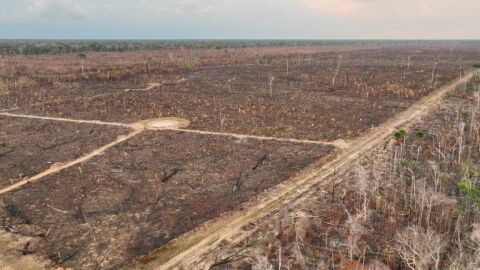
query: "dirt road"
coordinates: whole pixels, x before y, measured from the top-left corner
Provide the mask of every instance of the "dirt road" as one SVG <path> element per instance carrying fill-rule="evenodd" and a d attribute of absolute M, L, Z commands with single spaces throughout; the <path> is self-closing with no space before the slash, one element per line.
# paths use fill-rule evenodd
<path fill-rule="evenodd" d="M 400 126 L 405 126 L 427 113 L 432 106 L 440 102 L 442 98 L 447 92 L 468 81 L 474 75 L 472 73 L 445 87 L 441 88 L 419 101 L 407 110 L 391 119 L 362 137 L 347 144 L 335 145 L 343 148 L 339 154 L 323 166 L 312 166 L 309 170 L 302 172 L 295 178 L 274 188 L 266 193 L 261 201 L 251 205 L 246 205 L 244 210 L 216 219 L 181 237 L 159 251 L 153 252 L 152 258 L 158 258 L 142 268 L 156 269 L 208 269 L 215 259 L 216 253 L 211 251 L 220 246 L 225 241 L 232 243 L 237 243 L 245 239 L 252 231 L 243 230 L 248 226 L 268 217 L 277 211 L 297 202 L 314 190 L 315 186 L 329 186 L 333 184 L 332 175 L 339 172 L 353 162 L 367 150 L 383 142 Z M 104 125 L 123 126 L 133 128 L 132 132 L 126 136 L 120 137 L 115 141 L 76 160 L 63 164 L 59 164 L 40 174 L 0 191 L 0 194 L 11 191 L 29 182 L 34 182 L 45 176 L 87 160 L 101 154 L 106 150 L 142 132 L 143 125 L 128 124 L 45 117 L 2 113 L 2 115 L 12 117 L 21 117 L 50 120 Z M 9 257 L 10 250 L 0 250 L 0 268 L 11 269 L 17 269 L 15 257 Z M 27 265 L 33 269 L 45 269 L 40 260 L 29 260 L 21 263 Z M 226 136 L 241 136 L 237 134 L 211 134 Z M 324 142 L 307 142 L 311 143 L 326 143 Z M 184 132 L 199 132 L 186 130 Z"/>
<path fill-rule="evenodd" d="M 44 116 L 28 115 L 20 114 L 6 113 L 0 112 L 0 116 L 14 117 L 32 119 L 45 120 L 74 123 L 81 124 L 93 124 L 98 125 L 113 126 L 117 126 L 130 128 L 134 127 L 132 125 L 128 124 L 112 122 L 106 122 L 95 120 L 87 120 L 71 119 L 67 118 L 49 117 Z"/>
<path fill-rule="evenodd" d="M 49 175 L 56 173 L 60 171 L 78 164 L 83 163 L 95 157 L 103 154 L 107 150 L 143 132 L 143 129 L 135 129 L 128 134 L 120 136 L 114 141 L 91 152 L 79 158 L 65 163 L 55 164 L 49 169 L 31 177 L 18 182 L 5 188 L 0 190 L 0 195 L 11 191 L 19 188 L 27 184 L 35 182 Z"/>
<path fill-rule="evenodd" d="M 245 239 L 252 232 L 243 230 L 243 228 L 260 220 L 291 204 L 307 194 L 317 186 L 332 185 L 331 176 L 353 162 L 367 150 L 383 142 L 392 135 L 394 131 L 400 127 L 406 127 L 414 121 L 427 114 L 432 107 L 440 102 L 446 93 L 467 82 L 473 77 L 474 73 L 470 73 L 454 82 L 437 90 L 428 96 L 420 100 L 408 109 L 387 121 L 379 127 L 358 139 L 350 143 L 348 147 L 342 150 L 333 160 L 321 167 L 312 169 L 307 172 L 303 172 L 290 182 L 279 186 L 268 192 L 261 201 L 243 211 L 239 211 L 211 222 L 202 227 L 179 238 L 160 250 L 152 253 L 152 257 L 158 258 L 145 267 L 149 269 L 208 269 L 215 259 L 214 249 L 226 241 L 230 243 L 238 243 Z"/>
<path fill-rule="evenodd" d="M 239 139 L 251 139 L 265 141 L 274 141 L 301 144 L 327 145 L 343 148 L 345 144 L 342 140 L 334 141 L 333 142 L 321 141 L 305 140 L 299 139 L 285 138 L 273 137 L 259 136 L 251 135 L 239 134 L 224 132 L 217 132 L 197 130 L 185 129 L 173 129 L 179 132 L 183 132 L 190 133 L 206 135 L 217 136 L 229 137 Z"/>

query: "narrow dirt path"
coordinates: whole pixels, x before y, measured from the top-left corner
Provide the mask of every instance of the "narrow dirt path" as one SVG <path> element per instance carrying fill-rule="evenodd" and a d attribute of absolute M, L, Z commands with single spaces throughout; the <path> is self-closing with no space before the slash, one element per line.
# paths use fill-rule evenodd
<path fill-rule="evenodd" d="M 49 175 L 54 174 L 60 171 L 73 166 L 87 161 L 97 156 L 102 155 L 105 151 L 114 146 L 121 143 L 126 141 L 135 136 L 143 132 L 144 129 L 137 128 L 128 134 L 120 136 L 114 141 L 87 154 L 79 158 L 65 163 L 55 164 L 49 169 L 43 172 L 29 178 L 23 180 L 10 186 L 0 190 L 0 195 L 11 191 L 19 188 L 26 184 L 35 182 Z"/>
<path fill-rule="evenodd" d="M 46 120 L 53 121 L 68 122 L 82 124 L 93 124 L 98 125 L 113 126 L 117 126 L 130 128 L 134 128 L 134 124 L 128 124 L 113 122 L 106 122 L 95 120 L 87 120 L 71 119 L 67 118 L 49 117 L 40 116 L 32 115 L 14 114 L 12 113 L 1 113 L 0 111 L 0 116 L 11 117 L 24 118 L 33 119 Z"/>
<path fill-rule="evenodd" d="M 289 138 L 272 137 L 268 137 L 251 135 L 240 134 L 221 132 L 216 132 L 197 130 L 188 129 L 184 129 L 180 128 L 181 129 L 170 129 L 179 132 L 183 132 L 197 134 L 228 137 L 240 139 L 251 139 L 258 140 L 273 141 L 293 143 L 300 144 L 306 144 L 325 145 L 329 145 L 341 148 L 345 148 L 345 142 L 340 140 L 331 142 L 321 141 L 305 140 Z"/>
<path fill-rule="evenodd" d="M 101 94 L 88 97 L 84 98 L 87 100 L 90 100 L 101 97 L 112 96 L 117 95 L 128 92 L 137 92 L 148 91 L 152 90 L 157 87 L 159 87 L 163 84 L 159 83 L 150 83 L 146 88 L 140 89 L 125 89 L 122 91 L 117 91 L 119 92 Z"/>
<path fill-rule="evenodd" d="M 420 100 L 408 109 L 387 121 L 379 127 L 351 143 L 349 147 L 340 152 L 338 156 L 323 166 L 301 174 L 290 182 L 280 186 L 268 192 L 260 202 L 244 211 L 239 211 L 211 222 L 179 238 L 160 250 L 153 253 L 158 259 L 147 265 L 147 269 L 208 269 L 214 259 L 214 254 L 207 255 L 223 242 L 237 243 L 245 239 L 252 232 L 242 230 L 242 228 L 266 217 L 278 210 L 288 206 L 317 186 L 330 183 L 330 177 L 334 175 L 336 171 L 340 170 L 353 162 L 367 150 L 383 142 L 392 135 L 395 130 L 410 123 L 414 120 L 426 114 L 435 104 L 440 103 L 446 93 L 467 82 L 472 78 L 474 73 L 470 73 L 458 80 L 437 90 L 428 96 Z"/>
<path fill-rule="evenodd" d="M 177 128 L 149 128 L 147 124 L 146 128 L 150 130 L 162 131 L 167 130 L 197 134 L 216 136 L 220 136 L 241 139 L 247 139 L 273 141 L 301 144 L 328 145 L 340 148 L 346 148 L 349 144 L 342 140 L 337 140 L 332 142 L 322 141 L 305 140 L 289 138 L 271 137 L 260 136 L 241 134 L 197 130 Z M 90 124 L 110 126 L 118 126 L 136 129 L 142 126 L 144 121 L 136 122 L 138 123 L 129 124 L 114 122 L 105 122 L 97 120 L 87 120 L 53 117 L 48 117 L 33 115 L 13 114 L 15 113 L 0 112 L 0 116 L 11 117 L 34 119 L 67 122 L 82 124 Z M 152 121 L 155 119 L 147 120 L 148 121 Z"/>

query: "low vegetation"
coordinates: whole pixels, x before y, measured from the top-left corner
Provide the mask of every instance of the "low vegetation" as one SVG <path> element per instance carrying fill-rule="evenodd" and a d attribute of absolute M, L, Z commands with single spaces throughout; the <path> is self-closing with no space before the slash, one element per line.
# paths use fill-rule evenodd
<path fill-rule="evenodd" d="M 431 41 L 399 41 L 375 40 L 369 41 L 353 40 L 349 41 L 343 40 L 136 40 L 126 40 L 122 41 L 114 40 L 95 40 L 89 41 L 77 40 L 0 40 L 0 55 L 4 56 L 9 55 L 33 55 L 56 54 L 74 53 L 91 52 L 121 52 L 134 51 L 184 49 L 214 49 L 219 50 L 237 48 L 266 47 L 303 46 L 323 46 L 332 45 L 336 46 L 349 45 L 371 45 L 375 46 L 382 45 L 422 45 L 422 46 L 439 44 L 439 42 Z M 468 45 L 474 43 L 470 41 L 453 41 L 452 44 L 457 45 Z M 442 44 L 449 43 L 444 41 Z"/>

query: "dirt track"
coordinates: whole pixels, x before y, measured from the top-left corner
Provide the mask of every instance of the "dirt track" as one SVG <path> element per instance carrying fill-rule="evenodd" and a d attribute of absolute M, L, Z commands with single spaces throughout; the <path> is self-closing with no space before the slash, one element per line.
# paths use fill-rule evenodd
<path fill-rule="evenodd" d="M 182 132 L 198 134 L 218 136 L 229 137 L 240 139 L 246 139 L 265 140 L 294 143 L 303 144 L 327 145 L 335 146 L 341 148 L 346 143 L 339 140 L 331 142 L 323 141 L 306 140 L 287 138 L 268 137 L 262 136 L 247 135 L 243 134 L 239 134 L 224 132 L 215 132 L 198 130 L 186 129 L 176 129 L 177 131 Z"/>
<path fill-rule="evenodd" d="M 132 125 L 120 123 L 110 122 L 106 122 L 94 120 L 81 120 L 64 118 L 48 117 L 47 117 L 32 115 L 15 114 L 9 113 L 1 113 L 0 111 L 0 115 L 3 116 L 11 117 L 24 118 L 34 119 L 45 120 L 57 121 L 62 122 L 68 122 L 80 124 L 93 124 L 97 125 L 114 126 L 128 127 L 132 127 Z"/>
<path fill-rule="evenodd" d="M 32 177 L 23 180 L 0 190 L 0 195 L 11 191 L 19 188 L 24 185 L 37 181 L 44 177 L 58 172 L 62 170 L 84 162 L 104 153 L 108 149 L 129 139 L 139 134 L 145 130 L 141 129 L 135 129 L 128 134 L 120 136 L 114 141 L 85 155 L 79 158 L 69 162 L 62 164 L 55 164 L 49 169 Z"/>
<path fill-rule="evenodd" d="M 215 256 L 213 251 L 222 241 L 239 242 L 251 233 L 243 230 L 246 225 L 253 224 L 259 220 L 290 204 L 311 191 L 313 186 L 321 186 L 333 184 L 328 178 L 360 156 L 363 152 L 380 143 L 390 136 L 395 129 L 412 121 L 425 114 L 431 106 L 439 102 L 445 93 L 470 79 L 474 74 L 470 74 L 453 83 L 438 90 L 415 104 L 411 108 L 391 119 L 365 136 L 346 145 L 344 150 L 332 161 L 321 167 L 304 172 L 290 182 L 282 184 L 266 194 L 264 199 L 243 211 L 209 222 L 207 226 L 203 226 L 198 229 L 179 238 L 168 247 L 154 254 L 159 259 L 151 263 L 147 268 L 154 269 L 173 269 L 181 267 L 188 269 L 204 269 L 209 267 Z M 91 124 L 121 126 L 136 129 L 126 137 L 120 137 L 117 141 L 74 161 L 53 167 L 45 172 L 24 181 L 20 185 L 39 179 L 44 176 L 82 162 L 94 156 L 99 155 L 108 148 L 140 133 L 139 127 L 134 125 L 87 120 L 80 120 L 1 113 L 5 116 L 17 117 Z M 212 132 L 207 134 L 231 137 L 264 139 L 271 140 L 276 138 L 249 136 L 228 133 L 218 133 Z M 318 144 L 332 144 L 343 148 L 335 142 L 331 143 L 296 140 L 287 140 L 291 142 Z M 2 190 L 0 194 L 18 187 L 14 186 L 6 190 Z M 187 132 L 204 134 L 203 132 L 183 130 Z"/>
<path fill-rule="evenodd" d="M 289 205 L 311 191 L 314 186 L 331 184 L 329 178 L 348 164 L 357 159 L 363 152 L 384 141 L 399 127 L 408 125 L 414 120 L 426 114 L 432 106 L 440 102 L 446 93 L 471 79 L 475 73 L 471 73 L 454 82 L 439 89 L 416 103 L 407 110 L 397 115 L 366 135 L 354 141 L 334 159 L 320 168 L 305 172 L 289 183 L 280 186 L 265 196 L 262 201 L 244 211 L 240 211 L 212 222 L 198 229 L 179 238 L 168 246 L 159 251 L 153 253 L 154 257 L 159 258 L 148 265 L 147 269 L 208 269 L 215 259 L 215 255 L 212 251 L 224 241 L 232 243 L 238 243 L 247 237 L 251 231 L 244 231 L 243 228 Z"/>

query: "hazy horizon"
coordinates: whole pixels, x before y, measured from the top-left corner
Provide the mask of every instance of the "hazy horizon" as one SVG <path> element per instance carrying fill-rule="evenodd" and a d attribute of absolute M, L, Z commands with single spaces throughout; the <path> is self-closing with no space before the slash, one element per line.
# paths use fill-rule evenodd
<path fill-rule="evenodd" d="M 480 40 L 480 28 L 476 27 L 480 2 L 472 0 L 460 0 L 454 2 L 450 0 L 265 0 L 260 2 L 251 0 L 115 0 L 16 0 L 0 0 L 0 39 L 18 39 L 133 40 L 304 40 Z"/>

